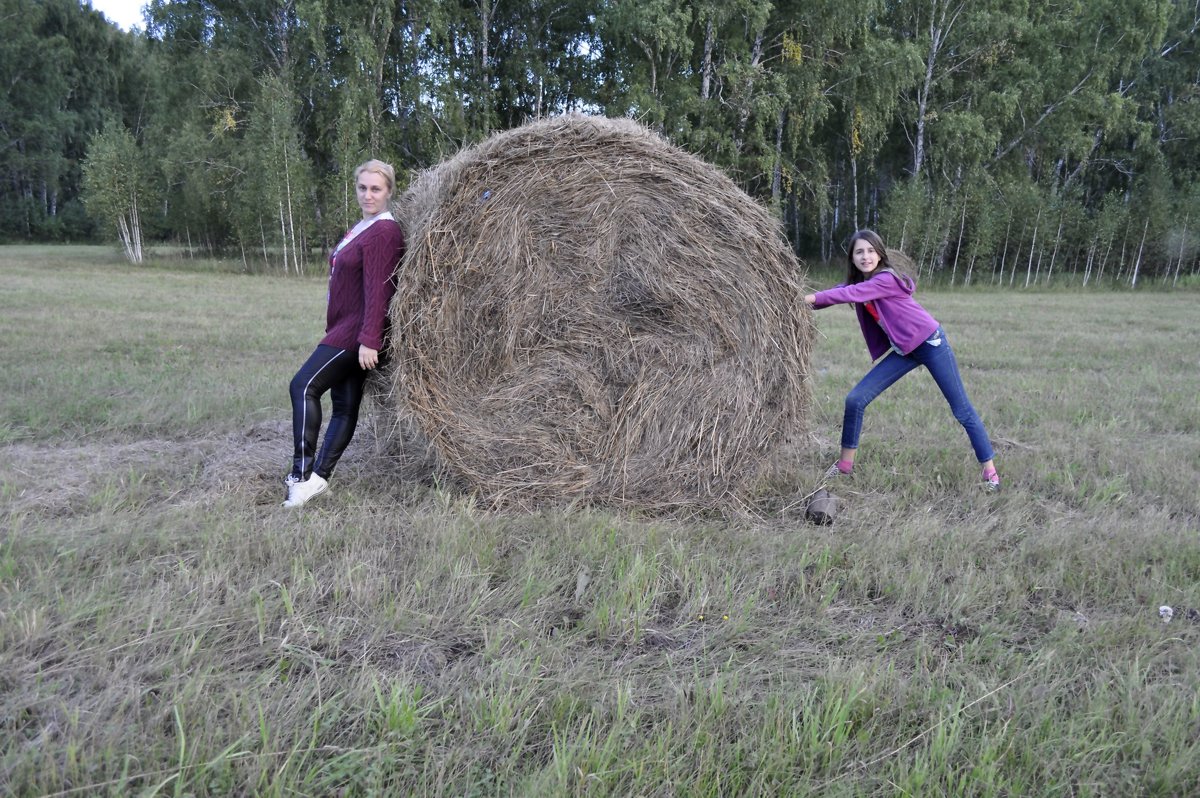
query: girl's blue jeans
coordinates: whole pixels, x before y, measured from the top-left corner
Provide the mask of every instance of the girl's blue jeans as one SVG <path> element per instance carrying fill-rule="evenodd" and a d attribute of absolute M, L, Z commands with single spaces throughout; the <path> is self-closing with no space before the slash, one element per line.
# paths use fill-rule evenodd
<path fill-rule="evenodd" d="M 865 408 L 877 397 L 906 374 L 920 366 L 927 368 L 945 397 L 955 417 L 967 432 L 976 457 L 980 463 L 993 459 L 993 449 L 981 419 L 967 397 L 954 354 L 943 330 L 940 326 L 931 336 L 908 355 L 901 355 L 893 349 L 871 369 L 846 397 L 841 446 L 850 449 L 858 448 Z"/>

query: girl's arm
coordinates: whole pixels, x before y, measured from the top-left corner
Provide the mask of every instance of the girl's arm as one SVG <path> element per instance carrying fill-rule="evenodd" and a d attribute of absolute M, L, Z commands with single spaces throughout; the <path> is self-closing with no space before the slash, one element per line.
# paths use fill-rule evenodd
<path fill-rule="evenodd" d="M 810 304 L 817 309 L 844 303 L 858 303 L 900 295 L 903 291 L 896 277 L 890 274 L 881 274 L 872 277 L 864 282 L 852 285 L 842 285 L 806 296 L 805 301 L 811 300 Z"/>

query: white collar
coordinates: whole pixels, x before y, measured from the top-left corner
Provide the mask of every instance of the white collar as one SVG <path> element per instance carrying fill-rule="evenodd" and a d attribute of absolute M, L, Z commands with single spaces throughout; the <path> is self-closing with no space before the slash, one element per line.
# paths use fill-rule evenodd
<path fill-rule="evenodd" d="M 376 222 L 382 220 L 386 220 L 395 221 L 391 211 L 385 211 L 381 213 L 369 218 L 361 220 L 348 232 L 334 250 L 333 254 L 335 255 L 343 249 L 346 245 Z"/>

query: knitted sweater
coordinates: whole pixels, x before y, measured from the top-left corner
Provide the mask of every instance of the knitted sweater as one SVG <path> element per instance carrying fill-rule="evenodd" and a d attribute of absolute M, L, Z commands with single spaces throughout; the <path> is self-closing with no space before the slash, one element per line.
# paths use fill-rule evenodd
<path fill-rule="evenodd" d="M 938 328 L 938 323 L 913 297 L 915 282 L 905 275 L 900 275 L 888 270 L 881 270 L 863 282 L 852 285 L 841 285 L 815 294 L 815 308 L 819 309 L 841 303 L 854 303 L 857 317 L 872 360 L 879 358 L 893 346 L 903 354 L 910 354 Z M 878 321 L 865 310 L 864 304 L 871 301 L 879 316 Z"/>
<path fill-rule="evenodd" d="M 380 219 L 330 257 L 330 270 L 326 334 L 319 343 L 348 350 L 356 350 L 360 344 L 376 350 L 382 350 L 388 329 L 388 305 L 396 290 L 396 271 L 406 248 L 400 224 L 390 219 Z"/>

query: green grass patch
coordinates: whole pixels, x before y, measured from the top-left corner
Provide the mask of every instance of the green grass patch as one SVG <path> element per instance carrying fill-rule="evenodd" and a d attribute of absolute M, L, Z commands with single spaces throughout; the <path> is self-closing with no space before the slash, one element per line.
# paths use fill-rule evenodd
<path fill-rule="evenodd" d="M 155 263 L 130 268 L 96 248 L 0 248 L 0 404 L 0 782 L 6 795 L 978 795 L 1187 795 L 1200 783 L 1200 417 L 1194 297 L 1174 293 L 927 291 L 921 297 L 949 332 L 969 391 L 997 445 L 1004 492 L 982 494 L 968 443 L 928 376 L 916 371 L 870 406 L 855 477 L 834 487 L 844 505 L 833 527 L 805 525 L 797 507 L 835 453 L 843 396 L 870 365 L 851 315 L 842 308 L 819 313 L 812 428 L 761 481 L 757 516 L 670 518 L 551 508 L 525 515 L 495 515 L 451 489 L 400 480 L 365 425 L 327 494 L 298 513 L 278 508 L 290 434 L 285 383 L 321 334 L 324 282 Z"/>
<path fill-rule="evenodd" d="M 0 249 L 0 331 L 6 343 L 0 355 L 0 441 L 45 441 L 64 434 L 74 439 L 172 437 L 234 429 L 249 421 L 274 417 L 305 348 L 311 348 L 323 333 L 324 278 L 266 278 L 210 269 L 181 270 L 157 265 L 133 266 L 110 260 L 107 249 L 93 248 L 102 267 L 87 259 L 84 246 Z"/>

